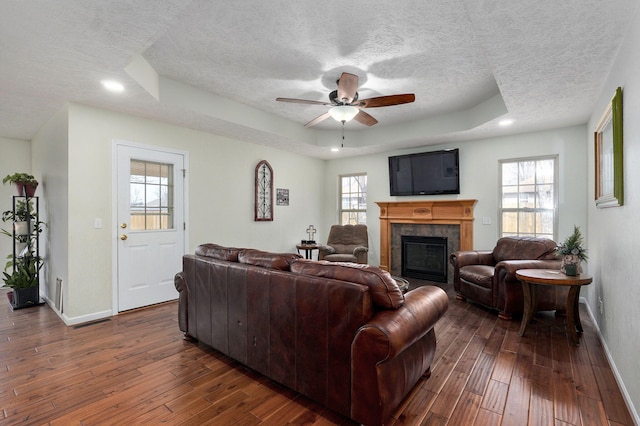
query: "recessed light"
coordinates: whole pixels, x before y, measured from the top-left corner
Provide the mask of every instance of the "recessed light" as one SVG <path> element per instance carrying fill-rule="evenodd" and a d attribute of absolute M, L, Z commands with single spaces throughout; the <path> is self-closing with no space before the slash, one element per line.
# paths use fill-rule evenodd
<path fill-rule="evenodd" d="M 114 80 L 102 80 L 101 83 L 103 87 L 112 92 L 123 92 L 124 90 L 124 85 Z"/>
<path fill-rule="evenodd" d="M 498 122 L 499 125 L 504 127 L 512 125 L 514 121 L 513 119 L 504 119 Z"/>
<path fill-rule="evenodd" d="M 336 147 L 332 147 L 331 150 L 331 152 L 339 152 L 340 150 L 340 148 Z"/>

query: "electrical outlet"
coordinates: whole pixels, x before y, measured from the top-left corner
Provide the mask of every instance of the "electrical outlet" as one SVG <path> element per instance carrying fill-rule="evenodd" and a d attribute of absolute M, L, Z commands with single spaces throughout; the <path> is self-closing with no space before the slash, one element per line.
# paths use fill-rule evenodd
<path fill-rule="evenodd" d="M 482 220 L 482 224 L 485 225 L 491 225 L 492 222 L 491 217 L 483 217 Z"/>
<path fill-rule="evenodd" d="M 602 299 L 600 296 L 598 299 L 598 307 L 600 315 L 603 315 L 604 308 L 604 304 Z"/>

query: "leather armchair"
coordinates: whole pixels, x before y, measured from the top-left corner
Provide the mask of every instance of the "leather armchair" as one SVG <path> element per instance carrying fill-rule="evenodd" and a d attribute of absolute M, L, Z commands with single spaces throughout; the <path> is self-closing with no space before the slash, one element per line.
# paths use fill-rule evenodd
<path fill-rule="evenodd" d="M 318 260 L 323 260 L 337 262 L 350 262 L 364 264 L 368 264 L 368 237 L 366 225 L 359 224 L 357 225 L 333 225 L 330 230 L 326 245 L 322 244 L 318 245 Z"/>
<path fill-rule="evenodd" d="M 505 237 L 498 240 L 494 250 L 456 251 L 450 255 L 450 262 L 454 268 L 454 278 L 453 283 L 457 298 L 461 300 L 470 300 L 499 311 L 499 318 L 511 319 L 514 314 L 521 314 L 524 309 L 524 299 L 521 282 L 514 276 L 518 269 L 545 269 L 560 270 L 561 260 L 555 253 L 557 244 L 551 239 L 525 237 Z M 565 310 L 568 288 L 563 286 L 557 287 L 545 286 L 538 289 L 538 311 L 557 310 Z"/>

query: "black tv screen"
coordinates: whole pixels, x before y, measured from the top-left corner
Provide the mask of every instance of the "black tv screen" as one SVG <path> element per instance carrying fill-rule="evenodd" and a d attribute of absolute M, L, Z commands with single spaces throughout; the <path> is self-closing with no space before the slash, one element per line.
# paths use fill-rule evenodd
<path fill-rule="evenodd" d="M 390 195 L 394 196 L 456 194 L 460 194 L 459 177 L 459 149 L 451 149 L 389 157 Z"/>

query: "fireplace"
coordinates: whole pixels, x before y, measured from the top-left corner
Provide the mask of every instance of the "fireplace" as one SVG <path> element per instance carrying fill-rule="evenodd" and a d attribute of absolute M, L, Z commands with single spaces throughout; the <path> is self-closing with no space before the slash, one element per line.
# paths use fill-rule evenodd
<path fill-rule="evenodd" d="M 376 202 L 380 208 L 380 267 L 390 272 L 394 275 L 400 275 L 402 271 L 401 250 L 402 250 L 401 235 L 447 237 L 447 254 L 457 250 L 473 250 L 473 209 L 477 200 L 447 200 L 425 201 L 388 202 Z M 452 270 L 448 270 L 449 279 L 453 276 Z"/>
<path fill-rule="evenodd" d="M 446 237 L 431 237 L 425 236 L 401 235 L 402 257 L 402 276 L 446 283 L 447 281 L 448 261 L 448 253 L 447 251 L 448 245 Z"/>

